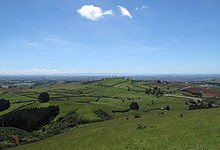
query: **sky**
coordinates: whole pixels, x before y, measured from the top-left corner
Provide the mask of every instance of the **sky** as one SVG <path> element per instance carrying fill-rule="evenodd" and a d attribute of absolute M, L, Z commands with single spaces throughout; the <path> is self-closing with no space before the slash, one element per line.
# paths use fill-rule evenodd
<path fill-rule="evenodd" d="M 0 74 L 65 74 L 88 73 L 110 73 L 117 74 L 121 73 L 142 74 L 220 74 L 220 0 L 18 0 L 0 0 Z"/>

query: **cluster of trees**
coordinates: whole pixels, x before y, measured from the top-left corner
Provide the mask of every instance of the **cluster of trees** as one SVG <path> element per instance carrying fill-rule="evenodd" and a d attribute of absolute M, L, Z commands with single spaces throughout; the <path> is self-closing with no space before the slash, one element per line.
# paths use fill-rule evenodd
<path fill-rule="evenodd" d="M 155 81 L 159 84 L 163 83 L 159 80 Z"/>
<path fill-rule="evenodd" d="M 38 141 L 39 140 L 41 140 L 38 137 L 30 133 L 20 129 L 11 127 L 5 127 L 7 128 L 1 127 L 0 130 L 0 148 L 1 150 L 4 149 L 14 146 L 18 144 L 25 144 Z"/>
<path fill-rule="evenodd" d="M 87 120 L 83 119 L 77 115 L 75 111 L 72 111 L 70 112 L 64 116 L 61 117 L 57 120 L 52 122 L 45 127 L 41 128 L 42 133 L 43 131 L 43 136 L 40 137 L 46 138 L 60 133 L 61 133 L 66 130 L 70 128 L 74 127 L 81 124 L 85 124 L 99 122 L 103 121 L 105 119 L 111 119 L 109 118 L 103 118 L 103 120 L 98 119 L 96 120 Z M 100 116 L 99 117 L 102 115 L 102 117 L 107 117 L 107 113 L 101 110 L 97 110 L 96 113 L 98 112 Z M 109 115 L 108 117 L 110 117 Z"/>
<path fill-rule="evenodd" d="M 193 100 L 189 100 L 189 102 L 187 103 L 189 106 L 189 110 L 198 109 L 203 109 L 212 108 L 213 102 L 207 102 L 199 100 L 195 101 Z"/>
<path fill-rule="evenodd" d="M 159 84 L 167 84 L 168 82 L 169 81 L 165 81 L 157 80 L 156 82 Z"/>
<path fill-rule="evenodd" d="M 10 107 L 10 103 L 9 100 L 1 99 L 0 100 L 0 111 L 3 111 L 9 108 Z"/>
<path fill-rule="evenodd" d="M 48 102 L 50 99 L 50 97 L 48 93 L 47 92 L 43 92 L 39 94 L 41 95 L 38 96 L 38 101 L 42 103 Z"/>
<path fill-rule="evenodd" d="M 43 137 L 45 138 L 56 135 L 57 134 L 58 134 L 71 127 L 74 127 L 78 125 L 79 123 L 80 125 L 80 118 L 78 118 L 76 113 L 74 112 L 76 111 L 72 111 L 70 112 L 66 115 L 61 117 L 57 120 L 52 122 L 45 127 L 41 128 L 41 130 L 43 133 Z"/>
<path fill-rule="evenodd" d="M 158 96 L 162 96 L 163 93 L 160 88 L 156 87 L 152 88 L 154 89 L 150 89 L 150 88 L 145 90 L 145 94 L 151 95 L 149 94 L 152 94 Z"/>
<path fill-rule="evenodd" d="M 46 108 L 35 108 L 23 109 L 15 111 L 10 112 L 0 117 L 0 126 L 3 127 L 13 127 L 23 129 L 30 132 L 34 130 L 37 130 L 43 126 L 47 124 L 55 117 L 59 114 L 59 107 L 57 106 L 50 106 Z"/>

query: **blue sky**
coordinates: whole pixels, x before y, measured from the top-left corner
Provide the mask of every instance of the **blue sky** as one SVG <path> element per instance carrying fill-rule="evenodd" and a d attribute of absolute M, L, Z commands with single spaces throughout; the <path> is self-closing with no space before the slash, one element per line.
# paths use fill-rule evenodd
<path fill-rule="evenodd" d="M 95 73 L 123 73 L 146 74 L 169 74 L 173 73 L 180 74 L 207 74 L 220 74 L 220 1 L 218 0 L 111 0 L 18 0 L 1 0 L 0 5 L 0 74 L 52 74 Z"/>

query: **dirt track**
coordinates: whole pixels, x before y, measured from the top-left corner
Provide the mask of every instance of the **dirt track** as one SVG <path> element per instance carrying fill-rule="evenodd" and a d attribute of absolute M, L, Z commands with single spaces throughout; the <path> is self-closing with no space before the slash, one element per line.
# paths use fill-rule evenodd
<path fill-rule="evenodd" d="M 164 94 L 164 96 L 169 97 L 183 98 L 186 99 L 199 100 L 201 100 L 202 102 L 202 98 L 193 97 L 187 96 L 178 95 L 168 94 Z"/>

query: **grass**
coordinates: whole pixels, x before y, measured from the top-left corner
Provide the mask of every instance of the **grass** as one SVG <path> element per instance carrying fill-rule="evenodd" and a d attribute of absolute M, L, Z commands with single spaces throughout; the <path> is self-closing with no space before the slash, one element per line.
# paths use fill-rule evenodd
<path fill-rule="evenodd" d="M 11 103 L 15 102 L 24 101 L 33 100 L 35 99 L 23 96 L 17 94 L 9 93 L 5 93 L 3 94 L 4 93 L 0 94 L 0 98 L 6 99 L 10 101 Z"/>
<path fill-rule="evenodd" d="M 219 130 L 220 132 L 220 117 L 219 119 L 220 109 L 211 109 L 209 110 L 186 111 L 174 112 L 168 112 L 162 115 L 158 115 L 158 113 L 149 113 L 141 116 L 141 118 L 136 119 L 131 116 L 128 120 L 124 118 L 119 118 L 104 122 L 85 125 L 78 126 L 65 133 L 55 136 L 39 142 L 13 148 L 11 150 L 24 150 L 28 149 L 37 150 L 50 150 L 48 149 L 58 150 L 62 149 L 67 150 L 75 149 L 79 150 L 83 150 L 87 149 L 92 150 L 106 150 L 110 149 L 121 150 L 125 149 L 132 150 L 136 149 L 145 150 L 184 150 L 196 149 L 201 150 L 218 150 L 220 145 Z M 183 117 L 179 117 L 182 112 Z M 143 128 L 138 129 L 138 125 Z"/>
<path fill-rule="evenodd" d="M 212 88 L 216 89 L 220 89 L 220 86 L 213 86 Z"/>
<path fill-rule="evenodd" d="M 66 150 L 74 149 L 81 150 L 100 150 L 111 149 L 122 150 L 126 149 L 131 150 L 181 150 L 217 150 L 220 145 L 220 137 L 218 134 L 220 130 L 220 117 L 220 109 L 201 110 L 193 111 L 188 111 L 184 99 L 171 97 L 157 97 L 153 95 L 149 95 L 145 94 L 145 88 L 155 88 L 152 81 L 133 81 L 120 78 L 115 79 L 108 79 L 86 84 L 74 83 L 41 86 L 37 86 L 31 89 L 32 93 L 22 93 L 22 96 L 9 93 L 7 96 L 0 92 L 0 98 L 3 96 L 13 102 L 21 101 L 29 99 L 33 97 L 37 98 L 40 92 L 49 92 L 51 99 L 48 103 L 33 102 L 33 104 L 25 103 L 14 104 L 7 110 L 0 112 L 1 115 L 23 106 L 26 108 L 33 107 L 47 107 L 53 105 L 59 106 L 60 112 L 53 122 L 74 110 L 79 118 L 87 120 L 101 120 L 93 111 L 101 109 L 114 118 L 108 121 L 83 125 L 72 128 L 66 132 L 39 142 L 13 148 L 15 150 L 24 150 L 28 149 L 39 150 L 50 150 L 48 149 L 59 150 L 61 149 Z M 137 101 L 141 109 L 137 111 L 132 110 L 124 113 L 113 113 L 112 110 L 123 110 L 128 109 L 131 102 Z M 176 91 L 175 95 L 189 94 L 189 93 L 177 91 L 175 88 L 169 88 L 159 87 L 166 92 L 171 92 Z M 151 109 L 169 106 L 171 110 L 159 115 L 162 111 L 161 110 L 145 111 Z M 135 114 L 141 116 L 141 118 L 134 118 Z M 179 116 L 183 113 L 183 117 Z M 129 86 L 130 91 L 127 90 Z"/>

